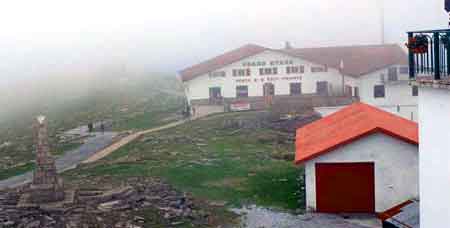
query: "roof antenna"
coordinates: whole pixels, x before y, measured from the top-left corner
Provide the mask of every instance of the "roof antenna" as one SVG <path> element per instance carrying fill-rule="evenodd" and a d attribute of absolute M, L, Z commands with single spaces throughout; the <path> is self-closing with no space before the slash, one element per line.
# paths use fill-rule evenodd
<path fill-rule="evenodd" d="M 288 49 L 292 49 L 292 47 L 289 41 L 285 41 L 285 49 L 290 50 Z"/>
<path fill-rule="evenodd" d="M 381 34 L 380 41 L 381 39 L 381 44 L 385 44 L 385 17 L 384 8 L 384 4 L 383 0 L 377 0 L 378 5 L 379 9 L 380 17 L 380 30 Z"/>

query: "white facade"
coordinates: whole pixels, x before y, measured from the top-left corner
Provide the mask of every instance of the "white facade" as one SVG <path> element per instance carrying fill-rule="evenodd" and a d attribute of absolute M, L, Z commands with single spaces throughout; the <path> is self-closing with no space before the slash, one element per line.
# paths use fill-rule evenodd
<path fill-rule="evenodd" d="M 367 136 L 349 144 L 340 147 L 332 151 L 310 160 L 305 163 L 305 168 L 306 204 L 308 210 L 315 211 L 316 207 L 316 190 L 315 163 L 330 163 L 369 162 L 374 162 L 375 171 L 375 212 L 382 212 L 410 199 L 417 198 L 419 190 L 418 183 L 418 147 L 384 134 L 378 133 Z"/>
<path fill-rule="evenodd" d="M 429 88 L 420 88 L 419 107 L 419 113 L 420 163 L 419 167 L 420 173 L 420 220 L 421 228 L 450 227 L 450 90 Z"/>
<path fill-rule="evenodd" d="M 316 83 L 319 81 L 327 81 L 331 86 L 331 95 L 336 94 L 341 94 L 342 90 L 342 77 L 337 69 L 328 68 L 326 72 L 311 72 L 311 67 L 325 67 L 299 58 L 279 52 L 268 50 L 258 54 L 244 59 L 214 71 L 216 72 L 225 72 L 225 77 L 215 77 L 211 78 L 208 73 L 197 77 L 191 80 L 184 82 L 185 92 L 189 102 L 193 100 L 202 99 L 209 99 L 209 88 L 216 87 L 220 87 L 222 97 L 227 98 L 236 98 L 236 86 L 248 85 L 248 97 L 254 97 L 263 96 L 263 84 L 269 82 L 274 84 L 275 90 L 275 95 L 290 95 L 290 83 L 301 83 L 301 90 L 303 94 L 311 94 L 316 93 Z M 304 73 L 286 74 L 286 66 L 304 66 Z M 266 68 L 277 67 L 279 73 L 272 75 L 259 75 L 259 68 Z M 232 69 L 247 69 L 248 67 L 251 71 L 251 76 L 233 76 Z M 292 61 L 292 64 L 270 65 L 270 62 L 281 60 Z M 354 86 L 356 79 L 351 77 L 345 77 L 345 85 Z M 266 66 L 243 66 L 249 62 L 265 62 Z"/>
<path fill-rule="evenodd" d="M 359 78 L 360 97 L 360 101 L 371 105 L 413 121 L 418 121 L 418 96 L 413 96 L 413 88 L 409 84 L 409 74 L 406 72 L 402 73 L 398 72 L 398 81 L 389 81 L 388 72 L 390 67 L 385 68 L 365 75 Z M 374 89 L 375 85 L 385 85 L 385 97 L 380 97 L 376 98 L 374 95 Z M 404 66 L 397 65 L 392 67 L 399 69 Z"/>
<path fill-rule="evenodd" d="M 330 95 L 342 95 L 342 85 L 351 86 L 353 96 L 358 95 L 362 102 L 369 104 L 411 120 L 417 121 L 418 117 L 417 104 L 417 97 L 412 95 L 412 88 L 409 84 L 409 77 L 408 72 L 399 70 L 408 66 L 394 65 L 356 77 L 346 75 L 342 76 L 338 69 L 328 67 L 326 72 L 311 72 L 312 67 L 325 67 L 306 60 L 277 51 L 271 50 L 267 50 L 263 52 L 246 58 L 216 70 L 199 76 L 187 81 L 183 82 L 186 96 L 190 105 L 193 100 L 206 100 L 210 98 L 210 88 L 220 88 L 221 97 L 226 98 L 236 98 L 236 86 L 248 86 L 248 97 L 259 97 L 263 96 L 263 85 L 268 82 L 274 84 L 275 95 L 290 95 L 290 83 L 301 83 L 301 90 L 302 94 L 315 94 L 317 91 L 317 82 L 322 81 L 328 82 L 330 89 Z M 259 75 L 259 69 L 266 67 L 277 67 L 279 73 L 272 75 Z M 374 87 L 377 85 L 384 85 L 385 89 L 385 97 L 374 98 Z M 304 73 L 287 74 L 286 69 L 287 66 L 300 66 L 304 68 Z M 252 72 L 250 76 L 233 76 L 233 70 L 240 69 L 248 69 Z M 389 81 L 389 68 L 396 68 L 398 77 L 398 81 Z M 291 61 L 290 64 L 273 65 L 269 64 L 274 61 L 287 61 Z M 256 63 L 259 62 L 265 62 L 266 66 L 250 66 L 244 64 L 248 63 Z M 225 73 L 225 77 L 211 77 L 209 73 L 218 73 L 216 72 Z M 358 87 L 358 94 L 356 94 L 355 87 Z"/>
<path fill-rule="evenodd" d="M 418 122 L 418 96 L 413 93 L 413 87 L 409 85 L 409 75 L 405 73 L 398 73 L 398 81 L 388 81 L 388 70 L 392 67 L 399 69 L 405 66 L 396 65 L 361 76 L 355 84 L 360 90 L 359 95 L 360 101 L 377 107 L 383 110 L 413 121 Z M 322 115 L 323 117 L 338 111 L 344 107 L 340 106 L 338 107 L 318 107 L 314 109 Z M 385 97 L 374 97 L 374 87 L 377 85 L 384 85 L 385 89 Z"/>

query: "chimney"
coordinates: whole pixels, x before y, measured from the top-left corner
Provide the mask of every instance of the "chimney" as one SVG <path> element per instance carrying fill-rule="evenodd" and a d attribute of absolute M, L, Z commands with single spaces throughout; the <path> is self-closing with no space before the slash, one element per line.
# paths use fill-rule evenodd
<path fill-rule="evenodd" d="M 292 47 L 289 41 L 285 41 L 285 45 L 284 49 L 292 49 Z"/>

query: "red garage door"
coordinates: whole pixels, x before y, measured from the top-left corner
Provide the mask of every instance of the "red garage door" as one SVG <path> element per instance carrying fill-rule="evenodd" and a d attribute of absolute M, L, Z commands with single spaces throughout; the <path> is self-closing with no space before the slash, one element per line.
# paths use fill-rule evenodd
<path fill-rule="evenodd" d="M 318 163 L 316 166 L 316 191 L 317 211 L 325 213 L 374 213 L 375 209 L 374 178 L 374 163 Z"/>

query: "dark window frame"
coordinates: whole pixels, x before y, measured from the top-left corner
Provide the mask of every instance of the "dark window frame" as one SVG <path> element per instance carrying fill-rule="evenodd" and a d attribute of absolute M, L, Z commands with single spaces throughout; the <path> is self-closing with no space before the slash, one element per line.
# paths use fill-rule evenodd
<path fill-rule="evenodd" d="M 396 67 L 392 67 L 388 68 L 388 81 L 398 81 L 398 68 Z"/>
<path fill-rule="evenodd" d="M 304 73 L 304 66 L 286 66 L 286 73 L 289 74 L 295 74 Z"/>
<path fill-rule="evenodd" d="M 247 98 L 248 96 L 248 85 L 239 85 L 241 86 L 236 86 L 236 98 Z M 245 93 L 241 91 L 245 90 L 246 91 Z M 243 95 L 244 94 L 246 95 Z"/>
<path fill-rule="evenodd" d="M 328 67 L 326 66 L 312 66 L 311 69 L 311 73 L 315 73 L 328 72 Z"/>
<path fill-rule="evenodd" d="M 277 75 L 278 73 L 278 68 L 276 67 L 269 67 L 267 68 L 259 68 L 259 75 Z"/>
<path fill-rule="evenodd" d="M 376 85 L 373 87 L 374 93 L 374 98 L 385 98 L 386 94 L 386 92 L 385 85 Z"/>
<path fill-rule="evenodd" d="M 259 75 L 264 75 L 264 68 L 259 68 Z"/>
<path fill-rule="evenodd" d="M 419 88 L 419 87 L 415 85 L 413 85 L 412 88 L 412 96 L 418 96 L 419 90 L 418 92 Z"/>
<path fill-rule="evenodd" d="M 352 96 L 356 97 L 359 97 L 359 87 L 355 86 L 354 89 L 354 95 Z"/>
<path fill-rule="evenodd" d="M 300 82 L 293 82 L 289 84 L 290 86 L 290 95 L 301 95 L 302 93 L 302 83 Z"/>
<path fill-rule="evenodd" d="M 316 84 L 316 94 L 323 96 L 329 96 L 331 91 L 330 90 L 330 85 L 328 81 L 317 81 Z"/>
<path fill-rule="evenodd" d="M 209 99 L 214 99 L 221 98 L 222 96 L 222 90 L 220 86 L 216 86 L 212 87 L 209 87 Z M 212 92 L 216 89 L 218 89 L 219 93 L 218 92 L 219 96 L 220 97 L 212 97 L 212 94 L 215 94 Z"/>

